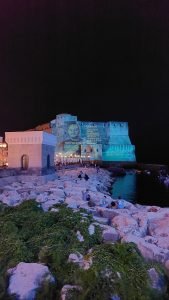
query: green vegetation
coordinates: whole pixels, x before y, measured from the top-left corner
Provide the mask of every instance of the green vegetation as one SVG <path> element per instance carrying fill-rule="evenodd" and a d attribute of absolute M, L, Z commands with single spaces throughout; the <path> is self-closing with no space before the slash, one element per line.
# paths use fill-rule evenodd
<path fill-rule="evenodd" d="M 88 227 L 92 221 L 92 216 L 83 217 L 82 211 L 75 213 L 64 205 L 57 206 L 59 212 L 50 212 L 44 213 L 35 201 L 25 201 L 19 206 L 11 208 L 0 205 L 0 212 L 0 299 L 6 300 L 11 298 L 6 293 L 7 284 L 8 280 L 6 271 L 20 262 L 40 262 L 46 264 L 56 279 L 56 285 L 44 283 L 43 288 L 39 289 L 36 299 L 51 300 L 59 299 L 60 291 L 64 284 L 80 285 L 83 288 L 81 293 L 74 290 L 70 294 L 70 299 L 76 300 L 88 300 L 93 299 L 97 300 L 110 299 L 111 295 L 119 295 L 122 300 L 139 300 L 162 299 L 168 299 L 166 295 L 160 295 L 151 291 L 149 280 L 147 274 L 148 265 L 141 256 L 134 244 L 102 244 L 101 232 L 99 227 L 97 227 L 94 235 L 90 236 L 88 232 Z M 86 270 L 81 269 L 75 264 L 67 262 L 70 253 L 76 253 L 78 252 L 85 256 L 86 260 L 92 258 L 93 263 L 90 269 Z M 84 242 L 79 242 L 76 235 L 78 229 L 84 238 Z M 88 254 L 88 250 L 92 248 L 92 253 Z"/>

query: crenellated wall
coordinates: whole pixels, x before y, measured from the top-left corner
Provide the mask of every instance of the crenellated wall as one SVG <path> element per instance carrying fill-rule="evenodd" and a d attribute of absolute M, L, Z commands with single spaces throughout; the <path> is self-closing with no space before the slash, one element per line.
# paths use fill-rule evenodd
<path fill-rule="evenodd" d="M 76 116 L 73 116 L 69 114 L 61 114 L 56 116 L 56 120 L 51 121 L 52 133 L 56 135 L 57 139 L 56 152 L 66 156 L 74 155 L 78 155 L 82 157 L 87 158 L 91 160 L 114 161 L 136 161 L 135 152 L 135 146 L 131 144 L 129 136 L 128 127 L 128 122 L 115 122 L 111 121 L 107 122 L 94 122 L 78 121 Z"/>

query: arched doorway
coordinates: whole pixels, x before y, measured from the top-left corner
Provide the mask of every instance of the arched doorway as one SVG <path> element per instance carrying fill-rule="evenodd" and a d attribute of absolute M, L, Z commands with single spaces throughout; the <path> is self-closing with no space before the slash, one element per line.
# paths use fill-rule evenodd
<path fill-rule="evenodd" d="M 47 158 L 47 167 L 49 170 L 50 166 L 50 155 L 48 153 Z"/>
<path fill-rule="evenodd" d="M 23 170 L 27 170 L 29 166 L 29 156 L 24 154 L 21 158 L 21 167 Z"/>

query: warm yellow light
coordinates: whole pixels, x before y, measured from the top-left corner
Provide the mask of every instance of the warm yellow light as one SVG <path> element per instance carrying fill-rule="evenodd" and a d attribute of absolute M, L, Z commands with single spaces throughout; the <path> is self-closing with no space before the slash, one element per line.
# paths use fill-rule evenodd
<path fill-rule="evenodd" d="M 2 148 L 6 148 L 8 146 L 4 143 L 0 143 L 0 147 Z"/>

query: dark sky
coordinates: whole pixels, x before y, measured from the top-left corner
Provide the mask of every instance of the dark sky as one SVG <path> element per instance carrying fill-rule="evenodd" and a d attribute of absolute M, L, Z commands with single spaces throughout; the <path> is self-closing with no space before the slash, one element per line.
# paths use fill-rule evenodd
<path fill-rule="evenodd" d="M 5 131 L 24 130 L 54 119 L 56 114 L 63 113 L 69 113 L 77 115 L 79 120 L 104 121 L 112 120 L 117 121 L 128 121 L 131 139 L 136 146 L 137 160 L 141 162 L 160 163 L 169 163 L 169 8 L 168 0 L 151 1 L 141 0 L 120 0 L 116 1 L 98 0 L 61 0 L 7 0 L 0 2 L 0 102 L 1 106 L 0 129 L 1 136 Z"/>

